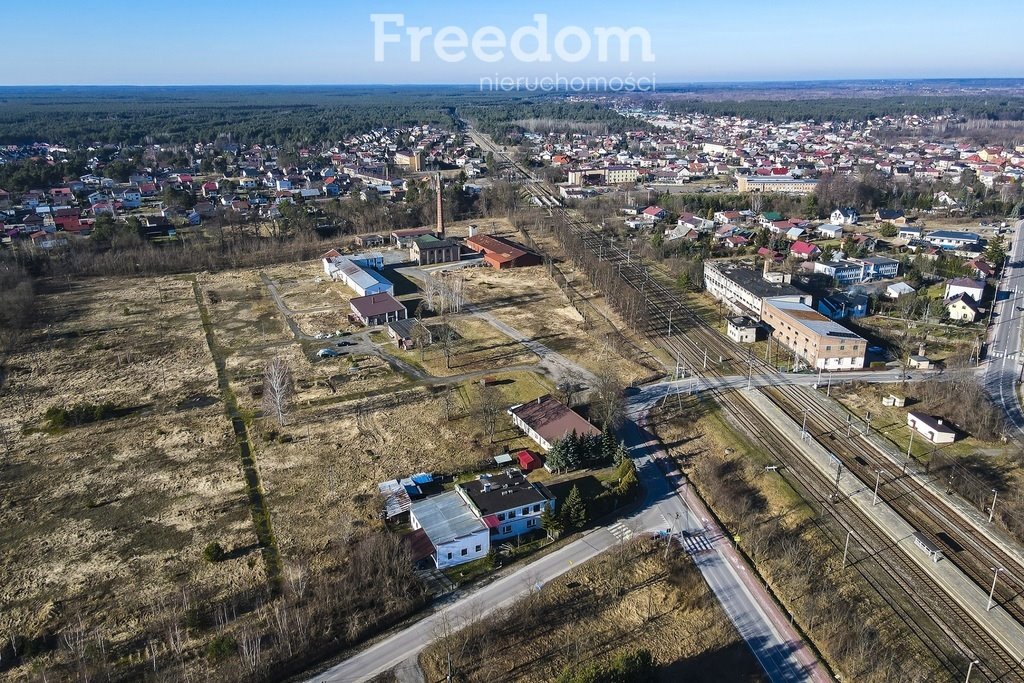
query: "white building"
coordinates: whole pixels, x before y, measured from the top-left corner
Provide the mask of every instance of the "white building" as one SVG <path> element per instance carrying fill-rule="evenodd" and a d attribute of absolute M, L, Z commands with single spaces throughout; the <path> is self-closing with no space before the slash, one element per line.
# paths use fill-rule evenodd
<path fill-rule="evenodd" d="M 482 475 L 479 479 L 459 485 L 458 490 L 464 499 L 490 531 L 490 539 L 492 543 L 541 530 L 541 517 L 545 510 L 554 512 L 556 502 L 555 496 L 542 484 L 530 482 L 518 468 L 511 468 L 497 475 Z"/>
<path fill-rule="evenodd" d="M 944 425 L 942 418 L 936 418 L 922 413 L 908 412 L 907 419 L 908 426 L 926 437 L 930 442 L 938 444 L 948 444 L 954 442 L 956 435 L 955 431 Z"/>
<path fill-rule="evenodd" d="M 848 207 L 834 209 L 830 217 L 830 223 L 837 225 L 856 225 L 859 221 L 859 214 L 855 208 Z"/>
<path fill-rule="evenodd" d="M 323 255 L 322 262 L 325 274 L 333 280 L 340 281 L 357 293 L 359 297 L 382 293 L 393 294 L 394 289 L 393 284 L 377 271 L 383 267 L 383 255 L 379 253 L 358 254 L 349 256 L 342 256 L 336 250 L 332 250 Z"/>
<path fill-rule="evenodd" d="M 969 278 L 958 278 L 950 281 L 946 284 L 943 298 L 947 300 L 955 297 L 960 294 L 965 294 L 971 297 L 975 303 L 980 302 L 984 296 L 985 280 L 976 280 Z"/>
<path fill-rule="evenodd" d="M 705 262 L 704 271 L 705 288 L 708 294 L 727 305 L 732 312 L 760 320 L 764 300 L 770 298 L 804 303 L 810 307 L 813 297 L 791 285 L 791 275 L 769 271 L 758 272 L 737 262 L 723 261 Z"/>
<path fill-rule="evenodd" d="M 410 511 L 410 522 L 413 530 L 423 529 L 434 548 L 432 558 L 437 568 L 441 569 L 486 557 L 490 549 L 490 531 L 478 515 L 470 506 L 458 489 L 413 502 Z"/>

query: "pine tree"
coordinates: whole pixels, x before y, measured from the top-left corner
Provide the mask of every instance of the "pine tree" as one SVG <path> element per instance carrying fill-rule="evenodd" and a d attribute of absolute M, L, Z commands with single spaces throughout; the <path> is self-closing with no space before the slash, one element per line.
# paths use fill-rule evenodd
<path fill-rule="evenodd" d="M 541 523 L 542 527 L 552 539 L 557 539 L 564 529 L 564 525 L 559 517 L 548 508 L 546 506 L 541 515 Z"/>
<path fill-rule="evenodd" d="M 567 496 L 563 504 L 560 514 L 560 520 L 566 530 L 577 530 L 583 528 L 587 522 L 587 510 L 578 487 L 574 485 Z"/>
<path fill-rule="evenodd" d="M 612 462 L 616 456 L 617 442 L 614 434 L 611 429 L 606 427 L 602 433 L 600 439 L 600 457 L 605 462 Z"/>
<path fill-rule="evenodd" d="M 617 445 L 614 452 L 613 461 L 616 466 L 620 466 L 625 462 L 630 461 L 628 449 L 624 441 L 620 441 Z"/>

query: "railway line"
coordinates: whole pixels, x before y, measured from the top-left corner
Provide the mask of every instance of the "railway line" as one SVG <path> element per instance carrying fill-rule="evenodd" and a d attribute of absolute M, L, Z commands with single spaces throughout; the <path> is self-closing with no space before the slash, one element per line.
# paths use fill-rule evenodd
<path fill-rule="evenodd" d="M 1024 667 L 930 575 L 890 542 L 870 517 L 855 505 L 821 497 L 833 484 L 779 433 L 778 426 L 767 422 L 747 399 L 736 391 L 722 402 L 730 417 L 785 464 L 786 476 L 804 492 L 809 502 L 830 513 L 842 528 L 853 534 L 896 586 L 892 588 L 857 562 L 858 570 L 951 673 L 960 676 L 975 659 L 985 662 L 978 675 L 990 680 L 1024 680 Z M 700 317 L 683 305 L 677 293 L 655 278 L 641 260 L 595 231 L 573 211 L 565 207 L 529 172 L 509 160 L 510 167 L 523 176 L 525 191 L 556 220 L 561 219 L 585 247 L 616 268 L 622 280 L 643 295 L 647 308 L 645 332 L 682 364 L 709 376 L 746 373 L 763 375 L 782 374 L 764 361 L 741 353 Z M 1011 573 L 996 591 L 1000 604 L 1020 623 L 1024 617 L 1024 606 L 1021 564 L 990 541 L 979 536 L 966 521 L 954 526 L 956 536 L 939 537 L 935 531 L 956 515 L 942 499 L 919 496 L 907 478 L 895 476 L 895 465 L 867 443 L 843 448 L 846 465 L 863 461 L 883 465 L 896 484 L 890 485 L 888 503 L 899 502 L 897 509 L 909 523 L 943 546 L 970 549 L 972 553 L 954 562 L 966 575 L 987 591 L 984 565 L 1001 566 Z M 767 395 L 791 415 L 800 414 L 809 398 L 796 387 L 768 390 Z M 838 426 L 827 416 L 828 410 L 812 402 L 817 407 L 813 424 L 820 434 L 834 433 Z M 920 618 L 926 617 L 938 631 L 923 627 Z"/>
<path fill-rule="evenodd" d="M 988 588 L 993 576 L 993 567 L 1001 567 L 994 595 L 995 601 L 1019 622 L 1024 622 L 1024 567 L 1019 558 L 1007 552 L 950 509 L 946 503 L 913 476 L 907 474 L 905 463 L 897 463 L 860 438 L 860 428 L 848 438 L 850 422 L 846 422 L 820 402 L 813 392 L 802 388 L 778 386 L 765 391 L 775 403 L 792 415 L 807 411 L 807 430 L 811 437 L 837 457 L 845 469 L 870 488 L 879 483 L 878 499 L 887 503 L 934 544 L 943 549 L 946 556 L 980 587 Z"/>

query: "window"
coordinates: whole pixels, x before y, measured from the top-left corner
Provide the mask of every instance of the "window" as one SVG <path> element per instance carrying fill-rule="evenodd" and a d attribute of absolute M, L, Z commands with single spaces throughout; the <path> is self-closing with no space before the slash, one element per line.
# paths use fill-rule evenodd
<path fill-rule="evenodd" d="M 447 558 L 448 560 L 452 560 L 453 559 L 453 555 L 450 551 L 448 554 L 447 552 Z"/>
<path fill-rule="evenodd" d="M 541 508 L 540 504 L 535 504 L 533 507 L 533 512 L 540 512 Z"/>
<path fill-rule="evenodd" d="M 482 550 L 482 546 L 480 545 L 476 545 L 475 547 L 475 551 L 476 553 L 480 553 Z"/>
<path fill-rule="evenodd" d="M 463 556 L 467 556 L 468 554 L 468 549 L 466 548 L 462 548 L 461 551 L 461 555 Z"/>
<path fill-rule="evenodd" d="M 511 533 L 512 529 L 512 525 L 503 525 L 501 533 L 505 534 L 510 533 Z"/>
<path fill-rule="evenodd" d="M 832 346 L 831 345 L 827 345 L 826 347 L 826 351 L 830 351 L 832 350 Z"/>
<path fill-rule="evenodd" d="M 504 521 L 505 519 L 505 513 L 498 513 L 497 515 L 497 519 L 500 521 Z"/>
<path fill-rule="evenodd" d="M 530 528 L 537 526 L 537 520 L 538 519 L 534 518 L 533 519 L 529 519 L 527 522 L 527 527 Z"/>
<path fill-rule="evenodd" d="M 524 516 L 528 515 L 530 511 L 529 507 L 523 507 L 520 513 Z"/>
<path fill-rule="evenodd" d="M 507 517 L 510 521 L 516 517 L 516 511 L 512 510 L 507 513 Z"/>

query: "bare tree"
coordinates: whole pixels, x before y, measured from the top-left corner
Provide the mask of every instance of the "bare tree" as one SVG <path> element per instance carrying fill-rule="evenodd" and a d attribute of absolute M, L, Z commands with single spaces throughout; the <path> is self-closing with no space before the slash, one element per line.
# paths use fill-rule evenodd
<path fill-rule="evenodd" d="M 493 442 L 498 422 L 505 407 L 505 400 L 501 391 L 497 386 L 485 383 L 481 384 L 478 394 L 477 412 L 488 435 L 489 441 Z"/>
<path fill-rule="evenodd" d="M 294 390 L 294 385 L 290 368 L 280 356 L 276 356 L 267 363 L 264 372 L 263 408 L 265 413 L 274 417 L 278 424 L 284 426 L 286 419 L 288 402 Z"/>
<path fill-rule="evenodd" d="M 604 429 L 614 429 L 621 425 L 625 415 L 625 404 L 624 389 L 613 368 L 607 365 L 600 370 L 596 377 L 592 402 L 592 413 Z"/>

